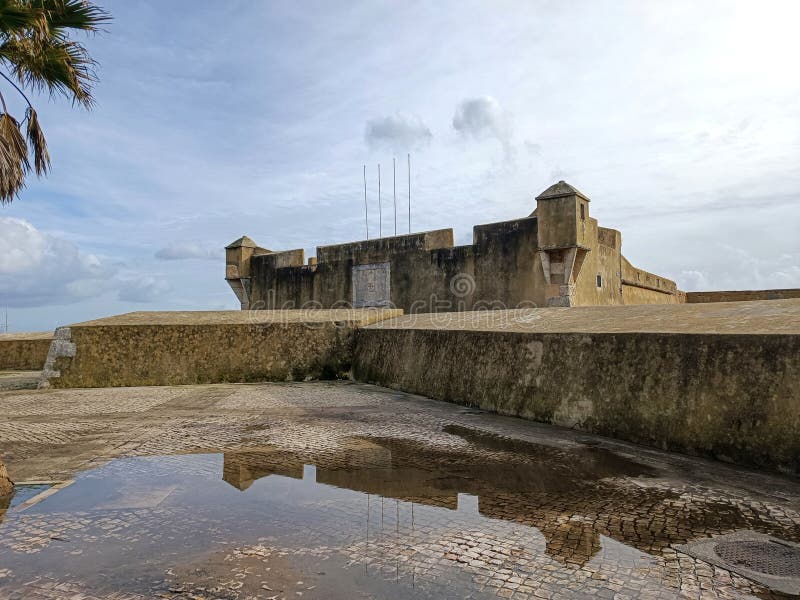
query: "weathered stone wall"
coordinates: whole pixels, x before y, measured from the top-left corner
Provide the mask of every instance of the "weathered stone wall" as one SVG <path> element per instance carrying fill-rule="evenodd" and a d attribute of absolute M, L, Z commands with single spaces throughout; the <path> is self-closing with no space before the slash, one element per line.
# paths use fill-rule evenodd
<path fill-rule="evenodd" d="M 0 370 L 42 370 L 53 335 L 51 331 L 30 333 L 0 334 Z"/>
<path fill-rule="evenodd" d="M 89 387 L 163 385 L 229 382 L 301 380 L 308 378 L 330 378 L 347 375 L 352 359 L 354 327 L 399 313 L 400 311 L 315 311 L 277 314 L 269 311 L 246 312 L 174 313 L 134 313 L 57 329 L 42 379 L 42 387 Z"/>
<path fill-rule="evenodd" d="M 774 300 L 800 298 L 800 289 L 793 289 L 750 290 L 742 291 L 715 291 L 693 292 L 686 292 L 686 303 L 730 302 L 743 301 L 766 300 Z"/>
<path fill-rule="evenodd" d="M 353 302 L 352 272 L 353 266 L 389 262 L 391 303 L 407 312 L 423 313 L 444 311 L 469 310 L 476 306 L 495 306 L 510 307 L 544 303 L 544 279 L 536 251 L 536 218 L 526 218 L 517 220 L 474 227 L 474 245 L 453 247 L 452 229 L 318 248 L 316 265 L 302 265 L 302 258 L 295 257 L 295 266 L 279 266 L 273 255 L 254 256 L 250 259 L 251 279 L 250 308 L 299 308 L 313 304 L 323 308 L 332 308 Z"/>
<path fill-rule="evenodd" d="M 775 311 L 748 303 L 732 304 L 730 312 L 694 311 L 690 305 L 575 308 L 555 314 L 549 309 L 490 315 L 462 314 L 449 323 L 437 314 L 436 322 L 408 316 L 359 330 L 353 370 L 356 379 L 444 400 L 605 435 L 637 443 L 800 475 L 800 301 L 785 306 L 775 302 Z"/>

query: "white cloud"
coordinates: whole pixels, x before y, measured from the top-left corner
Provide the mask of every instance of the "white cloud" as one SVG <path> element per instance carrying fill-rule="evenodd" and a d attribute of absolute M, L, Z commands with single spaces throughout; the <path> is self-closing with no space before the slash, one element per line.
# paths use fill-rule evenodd
<path fill-rule="evenodd" d="M 478 139 L 493 137 L 500 141 L 506 149 L 510 147 L 511 131 L 511 122 L 510 117 L 493 97 L 488 97 L 473 98 L 462 100 L 456 108 L 452 121 L 452 127 L 462 135 Z"/>
<path fill-rule="evenodd" d="M 758 256 L 744 249 L 723 244 L 713 246 L 719 249 L 719 257 L 706 262 L 709 268 L 694 270 L 683 270 L 678 278 L 679 286 L 688 291 L 752 289 L 770 289 L 793 288 L 800 286 L 800 253 L 787 253 L 765 257 Z"/>
<path fill-rule="evenodd" d="M 199 244 L 194 242 L 176 242 L 168 245 L 155 253 L 156 258 L 162 260 L 181 260 L 192 259 L 221 260 L 222 256 L 221 251 L 209 248 L 205 248 Z"/>
<path fill-rule="evenodd" d="M 167 282 L 151 276 L 141 276 L 133 278 L 120 280 L 119 284 L 118 299 L 124 302 L 146 303 L 153 302 L 163 297 L 171 288 Z"/>
<path fill-rule="evenodd" d="M 162 298 L 172 289 L 163 278 L 148 274 L 143 275 L 132 270 L 121 270 L 121 264 L 81 250 L 70 241 L 41 231 L 27 221 L 10 217 L 0 217 L 0 303 L 7 303 L 12 307 L 29 307 L 63 305 L 83 301 L 116 292 L 119 300 L 125 302 L 152 302 Z"/>
<path fill-rule="evenodd" d="M 47 239 L 30 224 L 20 219 L 6 217 L 0 219 L 0 263 L 0 274 L 8 274 L 27 270 L 39 264 L 47 248 Z"/>
<path fill-rule="evenodd" d="M 70 303 L 102 293 L 113 276 L 115 270 L 104 263 L 95 255 L 81 251 L 71 242 L 39 231 L 27 221 L 9 217 L 0 217 L 0 302 L 6 302 L 11 306 L 39 306 Z"/>
<path fill-rule="evenodd" d="M 416 116 L 397 113 L 397 114 L 369 120 L 366 125 L 365 138 L 370 147 L 374 148 L 381 147 L 387 147 L 394 150 L 405 151 L 424 145 L 430 142 L 433 136 L 431 131 L 420 118 Z"/>
<path fill-rule="evenodd" d="M 678 286 L 685 291 L 705 291 L 711 289 L 707 274 L 698 270 L 682 270 L 677 278 Z"/>

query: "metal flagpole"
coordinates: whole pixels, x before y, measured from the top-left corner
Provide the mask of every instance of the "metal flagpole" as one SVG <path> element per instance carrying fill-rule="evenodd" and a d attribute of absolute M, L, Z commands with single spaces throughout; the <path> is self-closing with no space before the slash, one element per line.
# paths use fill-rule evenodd
<path fill-rule="evenodd" d="M 394 235 L 397 236 L 397 214 L 396 191 L 396 158 L 393 157 L 393 192 L 394 214 Z"/>
<path fill-rule="evenodd" d="M 408 227 L 409 235 L 411 232 L 411 171 L 410 152 L 408 155 Z"/>
<path fill-rule="evenodd" d="M 366 174 L 366 164 L 363 168 L 364 174 L 363 172 L 364 178 L 364 191 L 365 213 L 366 237 L 367 241 L 369 238 L 368 211 L 367 193 Z"/>

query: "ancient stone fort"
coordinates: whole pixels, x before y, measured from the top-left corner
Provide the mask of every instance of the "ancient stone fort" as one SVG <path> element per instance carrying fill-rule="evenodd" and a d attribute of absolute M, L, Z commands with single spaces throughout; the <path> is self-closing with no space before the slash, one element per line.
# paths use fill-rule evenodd
<path fill-rule="evenodd" d="M 590 214 L 590 198 L 561 180 L 536 197 L 536 208 L 528 217 L 474 227 L 472 245 L 454 246 L 452 228 L 317 248 L 317 256 L 305 261 L 303 249 L 276 252 L 260 247 L 246 235 L 226 247 L 226 278 L 244 309 L 367 307 L 396 307 L 412 313 L 532 307 L 680 303 L 687 299 L 672 280 L 635 267 L 621 254 L 622 237 L 620 231 L 600 226 Z"/>

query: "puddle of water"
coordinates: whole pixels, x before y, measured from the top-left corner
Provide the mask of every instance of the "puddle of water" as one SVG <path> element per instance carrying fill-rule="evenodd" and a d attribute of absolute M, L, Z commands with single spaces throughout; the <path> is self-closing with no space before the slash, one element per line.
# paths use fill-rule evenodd
<path fill-rule="evenodd" d="M 100 594 L 114 591 L 188 598 L 193 594 L 224 598 L 496 598 L 498 586 L 513 585 L 511 590 L 564 589 L 591 594 L 598 583 L 591 574 L 601 572 L 624 579 L 636 593 L 665 591 L 664 563 L 644 550 L 687 538 L 693 518 L 682 505 L 670 508 L 674 493 L 617 484 L 613 478 L 651 476 L 650 469 L 600 448 L 584 448 L 571 451 L 514 441 L 460 427 L 445 430 L 463 443 L 460 447 L 444 448 L 398 439 L 354 438 L 344 451 L 317 456 L 312 465 L 308 457 L 270 447 L 229 453 L 120 459 L 78 476 L 75 483 L 33 506 L 8 510 L 0 527 L 0 592 L 21 589 L 23 585 Z M 733 526 L 747 518 L 734 510 L 698 519 L 704 531 Z M 464 440 L 475 451 L 464 450 Z"/>
<path fill-rule="evenodd" d="M 17 484 L 14 488 L 14 492 L 10 496 L 0 497 L 0 510 L 10 509 L 19 505 L 52 487 L 48 484 L 21 485 Z"/>

